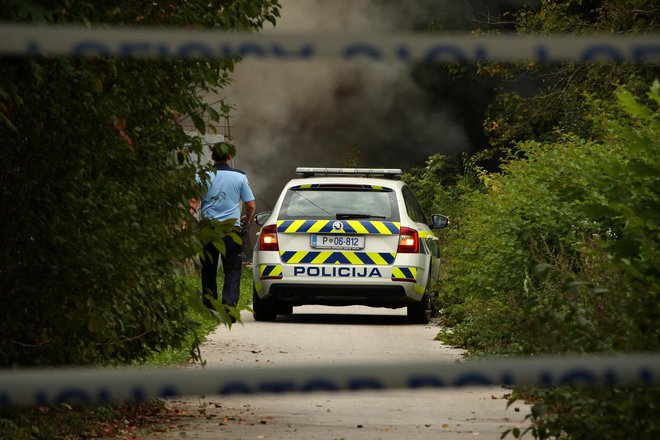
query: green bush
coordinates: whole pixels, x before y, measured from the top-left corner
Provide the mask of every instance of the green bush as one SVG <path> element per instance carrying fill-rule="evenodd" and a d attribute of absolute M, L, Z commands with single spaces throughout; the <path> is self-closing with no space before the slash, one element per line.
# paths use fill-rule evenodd
<path fill-rule="evenodd" d="M 478 350 L 495 351 L 508 348 L 509 344 L 519 344 L 518 350 L 528 352 L 535 349 L 536 343 L 528 344 L 515 328 L 525 322 L 527 309 L 537 297 L 530 279 L 529 268 L 534 262 L 533 245 L 553 253 L 562 250 L 568 259 L 576 252 L 570 232 L 589 219 L 579 208 L 584 200 L 597 201 L 599 194 L 585 176 L 599 172 L 600 165 L 608 155 L 621 155 L 618 151 L 605 148 L 599 144 L 565 136 L 563 142 L 548 145 L 529 142 L 518 147 L 525 156 L 520 159 L 512 158 L 505 164 L 499 174 L 480 174 L 486 190 L 467 193 L 461 203 L 463 211 L 450 232 L 449 243 L 445 253 L 448 262 L 443 282 L 442 307 L 448 320 L 461 323 L 454 329 L 453 341 Z"/>
<path fill-rule="evenodd" d="M 567 388 L 553 388 L 515 389 L 513 398 L 528 399 L 533 402 L 530 416 L 532 423 L 528 431 L 519 432 L 518 438 L 529 432 L 538 439 L 621 440 L 654 440 L 660 436 L 660 387 L 637 388 L 603 387 Z M 506 433 L 514 434 L 511 430 Z"/>
<path fill-rule="evenodd" d="M 177 279 L 185 261 L 199 253 L 198 232 L 187 211 L 187 201 L 201 190 L 194 180 L 198 165 L 191 159 L 201 152 L 201 143 L 189 137 L 177 121 L 188 116 L 201 133 L 230 109 L 222 102 L 214 109 L 202 100 L 202 94 L 227 85 L 234 60 L 144 60 L 31 56 L 3 58 L 0 64 L 0 211 L 0 292 L 3 308 L 0 318 L 0 366 L 115 363 L 139 360 L 155 350 L 180 343 L 190 322 L 186 316 L 187 295 Z M 277 0 L 237 0 L 221 6 L 200 0 L 177 2 L 162 8 L 158 2 L 115 1 L 101 4 L 82 1 L 53 2 L 11 0 L 0 4 L 0 19 L 6 21 L 93 24 L 191 26 L 255 30 L 267 20 L 274 21 L 279 7 Z"/>
<path fill-rule="evenodd" d="M 518 147 L 524 156 L 506 163 L 499 174 L 481 174 L 486 191 L 466 193 L 462 201 L 463 211 L 450 234 L 446 255 L 448 263 L 440 299 L 440 306 L 448 323 L 455 324 L 450 341 L 476 350 L 532 353 L 542 351 L 552 352 L 645 349 L 658 346 L 657 223 L 658 201 L 657 112 L 635 103 L 627 92 L 621 91 L 621 101 L 631 113 L 626 122 L 616 122 L 615 115 L 605 122 L 611 135 L 602 142 L 591 142 L 565 135 L 563 142 L 552 144 L 525 143 Z"/>
<path fill-rule="evenodd" d="M 413 190 L 426 214 L 439 213 L 451 207 L 447 190 L 453 186 L 446 184 L 449 166 L 447 162 L 446 157 L 440 154 L 436 154 L 429 157 L 426 161 L 425 166 L 408 169 L 402 176 L 402 180 L 406 182 Z"/>
<path fill-rule="evenodd" d="M 466 192 L 461 199 L 461 212 L 450 233 L 446 252 L 448 264 L 439 299 L 444 321 L 452 328 L 440 337 L 476 352 L 510 354 L 655 351 L 660 350 L 658 268 L 660 165 L 660 85 L 656 80 L 643 104 L 623 88 L 617 92 L 618 106 L 594 108 L 604 137 L 599 141 L 587 141 L 572 135 L 564 135 L 561 142 L 546 144 L 527 142 L 518 146 L 522 157 L 510 159 L 498 174 L 479 173 L 485 189 Z M 657 388 L 571 388 L 517 389 L 513 397 L 532 400 L 532 434 L 539 438 L 657 438 L 660 434 L 659 392 Z"/>

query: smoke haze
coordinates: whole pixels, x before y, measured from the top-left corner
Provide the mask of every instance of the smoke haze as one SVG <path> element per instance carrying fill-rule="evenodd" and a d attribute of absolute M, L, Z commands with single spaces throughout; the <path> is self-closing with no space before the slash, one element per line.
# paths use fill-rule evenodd
<path fill-rule="evenodd" d="M 239 63 L 233 76 L 233 84 L 223 91 L 225 100 L 235 107 L 231 121 L 231 135 L 239 149 L 235 166 L 247 172 L 259 206 L 258 211 L 272 208 L 284 183 L 292 177 L 296 166 L 318 166 L 407 167 L 421 164 L 430 154 L 441 153 L 453 158 L 458 152 L 471 150 L 462 125 L 455 120 L 450 106 L 430 101 L 430 96 L 413 81 L 410 65 L 401 63 L 328 61 L 295 61 L 283 62 L 247 60 Z M 423 0 L 394 1 L 376 0 L 282 0 L 282 16 L 273 32 L 298 30 L 321 31 L 404 31 L 424 29 L 435 14 L 455 14 L 456 5 L 465 6 L 462 2 Z M 352 160 L 350 164 L 346 161 L 347 154 Z"/>

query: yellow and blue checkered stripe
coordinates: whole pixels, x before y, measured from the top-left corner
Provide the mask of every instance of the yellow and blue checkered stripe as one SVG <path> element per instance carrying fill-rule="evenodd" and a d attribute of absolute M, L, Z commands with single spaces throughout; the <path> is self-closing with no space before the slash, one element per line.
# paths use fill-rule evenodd
<path fill-rule="evenodd" d="M 260 279 L 269 278 L 282 278 L 282 269 L 281 265 L 260 265 Z"/>
<path fill-rule="evenodd" d="M 341 264 L 364 265 L 389 265 L 393 263 L 395 259 L 396 253 L 392 252 L 365 252 L 343 251 L 281 251 L 280 254 L 282 262 L 288 264 Z"/>
<path fill-rule="evenodd" d="M 394 280 L 402 280 L 415 282 L 417 279 L 417 267 L 394 267 L 392 271 L 392 276 L 390 277 Z"/>
<path fill-rule="evenodd" d="M 374 221 L 340 220 L 279 220 L 277 223 L 277 233 L 328 233 L 333 234 L 340 233 L 370 235 L 398 235 L 400 232 L 400 222 Z M 339 230 L 333 229 L 333 224 L 339 221 L 342 225 L 342 229 Z"/>
<path fill-rule="evenodd" d="M 391 279 L 394 281 L 404 281 L 417 283 L 417 279 L 418 269 L 415 267 L 394 267 L 392 271 Z M 423 294 L 426 290 L 423 285 L 415 284 L 414 288 L 416 293 Z"/>

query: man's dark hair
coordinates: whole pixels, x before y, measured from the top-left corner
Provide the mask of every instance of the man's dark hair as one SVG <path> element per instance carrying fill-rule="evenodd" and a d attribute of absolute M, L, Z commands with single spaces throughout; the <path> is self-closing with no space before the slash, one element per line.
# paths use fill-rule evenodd
<path fill-rule="evenodd" d="M 224 141 L 216 143 L 212 147 L 212 159 L 215 161 L 225 162 L 236 155 L 236 147 L 232 144 Z"/>

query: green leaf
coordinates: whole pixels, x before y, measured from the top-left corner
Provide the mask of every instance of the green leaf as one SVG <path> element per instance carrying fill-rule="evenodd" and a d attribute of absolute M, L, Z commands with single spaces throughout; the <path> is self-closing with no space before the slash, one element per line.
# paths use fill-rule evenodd
<path fill-rule="evenodd" d="M 618 99 L 619 103 L 626 112 L 630 115 L 637 118 L 644 119 L 648 119 L 652 114 L 651 110 L 647 107 L 640 104 L 637 100 L 635 96 L 625 89 L 620 89 L 615 92 Z"/>
<path fill-rule="evenodd" d="M 0 112 L 0 120 L 11 130 L 16 133 L 18 133 L 18 129 L 17 128 L 7 116 L 1 111 Z"/>
<path fill-rule="evenodd" d="M 219 121 L 220 117 L 219 113 L 210 106 L 211 105 L 206 104 L 205 107 L 205 111 L 209 114 L 210 118 L 214 121 Z"/>
<path fill-rule="evenodd" d="M 222 254 L 225 255 L 226 253 L 226 245 L 223 240 L 215 240 L 214 239 L 213 244 L 218 251 Z"/>
<path fill-rule="evenodd" d="M 648 94 L 648 97 L 656 102 L 657 103 L 655 104 L 660 106 L 660 81 L 657 79 L 655 79 L 652 84 L 652 85 Z"/>
<path fill-rule="evenodd" d="M 235 232 L 231 232 L 229 235 L 236 244 L 242 245 L 243 243 L 243 241 L 239 234 Z"/>
<path fill-rule="evenodd" d="M 206 134 L 206 125 L 204 121 L 199 115 L 195 114 L 191 114 L 190 116 L 196 129 L 202 134 Z"/>

